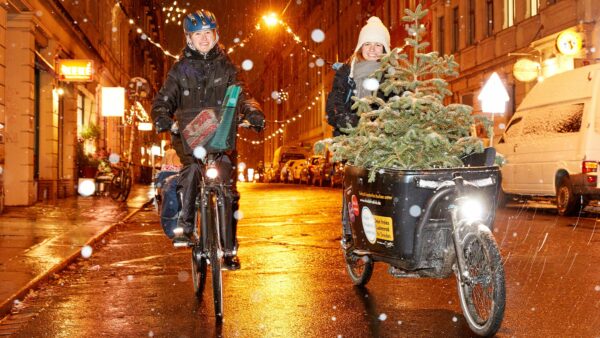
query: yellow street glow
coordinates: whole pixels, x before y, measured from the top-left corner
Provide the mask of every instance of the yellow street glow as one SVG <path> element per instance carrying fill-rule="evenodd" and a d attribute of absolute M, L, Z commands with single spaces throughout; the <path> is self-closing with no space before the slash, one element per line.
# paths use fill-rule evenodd
<path fill-rule="evenodd" d="M 263 20 L 264 20 L 267 26 L 274 26 L 278 24 L 279 20 L 277 17 L 275 13 L 271 13 L 268 15 L 263 16 Z"/>

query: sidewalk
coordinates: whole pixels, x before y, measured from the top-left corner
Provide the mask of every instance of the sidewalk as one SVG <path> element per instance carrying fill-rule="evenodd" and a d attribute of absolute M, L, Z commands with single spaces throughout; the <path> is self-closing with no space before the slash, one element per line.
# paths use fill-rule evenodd
<path fill-rule="evenodd" d="M 48 202 L 42 202 L 30 207 L 8 207 L 0 217 L 0 319 L 9 313 L 15 301 L 21 299 L 33 288 L 53 274 L 61 270 L 74 260 L 81 256 L 81 249 L 86 245 L 92 246 L 119 223 L 125 221 L 151 201 L 152 188 L 148 186 L 134 185 L 126 204 L 113 201 L 110 197 L 74 197 Z"/>

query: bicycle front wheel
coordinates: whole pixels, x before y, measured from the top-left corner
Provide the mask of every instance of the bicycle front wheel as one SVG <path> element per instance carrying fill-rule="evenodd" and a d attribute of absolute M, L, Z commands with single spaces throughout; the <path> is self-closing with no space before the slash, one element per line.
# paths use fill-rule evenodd
<path fill-rule="evenodd" d="M 207 217 L 208 246 L 209 258 L 211 266 L 214 305 L 216 320 L 220 323 L 223 319 L 223 308 L 222 285 L 222 278 L 221 263 L 222 254 L 220 247 L 219 231 L 220 227 L 219 210 L 216 195 L 209 195 L 207 212 L 208 218 Z"/>
<path fill-rule="evenodd" d="M 479 225 L 475 227 L 476 231 L 466 235 L 462 242 L 459 254 L 463 255 L 465 266 L 460 269 L 461 276 L 457 276 L 457 280 L 461 305 L 464 315 L 471 330 L 480 336 L 490 336 L 495 334 L 500 327 L 503 318 L 505 306 L 505 276 L 498 247 L 491 233 L 487 230 L 480 229 L 485 225 Z"/>
<path fill-rule="evenodd" d="M 198 300 L 202 300 L 202 296 L 205 286 L 206 282 L 207 270 L 207 261 L 202 255 L 202 251 L 200 247 L 196 246 L 192 248 L 192 278 L 194 289 L 195 294 Z"/>

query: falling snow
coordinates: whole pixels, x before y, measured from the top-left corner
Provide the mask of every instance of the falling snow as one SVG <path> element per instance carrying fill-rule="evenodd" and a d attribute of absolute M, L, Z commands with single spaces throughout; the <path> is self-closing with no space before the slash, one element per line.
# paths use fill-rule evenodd
<path fill-rule="evenodd" d="M 81 249 L 81 255 L 82 257 L 87 259 L 87 258 L 91 257 L 93 250 L 91 246 L 87 245 Z"/>
<path fill-rule="evenodd" d="M 409 210 L 409 214 L 413 217 L 417 217 L 421 215 L 421 207 L 417 205 L 412 205 Z"/>
<path fill-rule="evenodd" d="M 325 39 L 325 33 L 320 29 L 314 29 L 311 33 L 311 38 L 314 42 L 319 43 L 324 41 Z"/>

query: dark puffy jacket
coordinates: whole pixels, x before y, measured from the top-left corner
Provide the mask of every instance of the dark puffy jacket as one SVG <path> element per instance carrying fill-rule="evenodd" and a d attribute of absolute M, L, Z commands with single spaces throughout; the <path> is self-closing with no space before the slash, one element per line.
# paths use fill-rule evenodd
<path fill-rule="evenodd" d="M 348 124 L 354 127 L 357 125 L 359 118 L 357 114 L 351 108 L 354 102 L 351 98 L 354 94 L 356 86 L 353 80 L 349 78 L 350 72 L 350 67 L 348 64 L 344 64 L 337 68 L 334 78 L 332 88 L 327 98 L 326 107 L 327 119 L 328 123 L 334 128 L 334 137 L 342 134 L 339 128 L 346 128 Z"/>
<path fill-rule="evenodd" d="M 247 120 L 253 125 L 264 126 L 264 115 L 258 103 L 253 99 L 239 75 L 239 70 L 221 47 L 218 44 L 205 55 L 192 50 L 188 46 L 184 50 L 181 59 L 172 66 L 162 87 L 155 97 L 153 102 L 151 115 L 154 121 L 161 117 L 177 118 L 180 131 L 184 129 L 191 120 L 201 111 L 207 108 L 213 108 L 220 119 L 220 108 L 228 86 L 235 84 L 242 86 L 242 92 L 238 100 L 238 120 Z M 186 143 L 186 152 L 192 152 Z"/>

